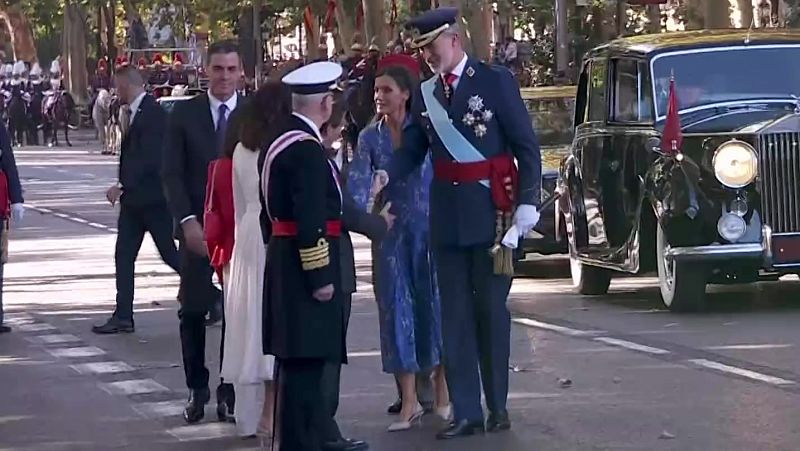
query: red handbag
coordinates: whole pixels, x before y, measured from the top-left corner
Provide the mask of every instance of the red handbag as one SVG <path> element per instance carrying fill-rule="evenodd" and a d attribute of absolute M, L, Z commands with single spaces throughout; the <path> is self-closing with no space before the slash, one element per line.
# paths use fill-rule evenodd
<path fill-rule="evenodd" d="M 221 241 L 224 233 L 223 221 L 221 211 L 215 208 L 216 204 L 214 201 L 214 187 L 216 176 L 216 172 L 220 164 L 220 159 L 212 161 L 209 165 L 206 190 L 204 214 L 203 219 L 203 226 L 204 236 L 207 243 L 217 243 Z"/>

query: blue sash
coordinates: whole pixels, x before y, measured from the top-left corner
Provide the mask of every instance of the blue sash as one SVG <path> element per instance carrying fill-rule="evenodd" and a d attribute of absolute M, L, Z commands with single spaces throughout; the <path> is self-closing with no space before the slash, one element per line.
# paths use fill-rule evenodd
<path fill-rule="evenodd" d="M 455 161 L 462 163 L 466 163 L 482 161 L 486 160 L 485 156 L 474 147 L 457 129 L 452 123 L 446 110 L 435 97 L 434 93 L 437 77 L 434 76 L 421 84 L 421 89 L 424 103 L 427 109 L 428 116 L 434 129 L 445 148 Z M 489 180 L 481 180 L 480 183 L 488 189 L 489 185 Z"/>

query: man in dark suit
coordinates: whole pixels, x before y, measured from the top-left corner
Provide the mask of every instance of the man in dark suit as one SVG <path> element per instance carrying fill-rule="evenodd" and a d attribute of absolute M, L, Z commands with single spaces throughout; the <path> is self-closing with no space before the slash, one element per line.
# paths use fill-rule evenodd
<path fill-rule="evenodd" d="M 220 293 L 212 283 L 213 270 L 210 265 L 203 230 L 203 216 L 208 164 L 221 155 L 231 115 L 239 103 L 236 88 L 242 69 L 238 48 L 234 41 L 220 41 L 209 46 L 207 72 L 209 79 L 209 89 L 207 93 L 177 104 L 169 117 L 164 145 L 163 180 L 168 203 L 177 224 L 180 243 L 181 275 L 179 294 L 180 310 L 180 331 L 186 383 L 190 391 L 189 401 L 184 412 L 184 419 L 189 423 L 196 423 L 204 417 L 204 405 L 210 401 L 208 370 L 205 366 L 205 316 L 220 298 Z M 220 421 L 232 417 L 233 399 L 233 385 L 221 383 L 217 389 L 217 411 Z"/>
<path fill-rule="evenodd" d="M 113 206 L 119 200 L 118 234 L 115 253 L 117 295 L 115 312 L 105 324 L 92 327 L 92 331 L 98 334 L 134 333 L 133 308 L 135 262 L 146 231 L 150 233 L 164 262 L 179 273 L 179 259 L 172 232 L 172 220 L 163 192 L 160 176 L 166 115 L 164 109 L 144 89 L 142 76 L 136 68 L 126 65 L 115 72 L 115 85 L 121 102 L 130 106 L 131 113 L 129 130 L 122 142 L 117 185 L 110 187 L 105 196 Z"/>
<path fill-rule="evenodd" d="M 8 199 L 10 206 L 11 223 L 17 228 L 22 221 L 24 214 L 24 210 L 21 184 L 11 144 L 11 137 L 4 124 L 0 121 L 0 168 L 6 176 L 8 187 Z M 12 328 L 3 324 L 4 320 L 2 300 L 2 289 L 3 271 L 7 253 L 7 249 L 2 248 L 8 244 L 7 236 L 0 239 L 0 334 L 10 332 Z M 2 218 L 2 234 L 8 234 L 8 218 Z"/>

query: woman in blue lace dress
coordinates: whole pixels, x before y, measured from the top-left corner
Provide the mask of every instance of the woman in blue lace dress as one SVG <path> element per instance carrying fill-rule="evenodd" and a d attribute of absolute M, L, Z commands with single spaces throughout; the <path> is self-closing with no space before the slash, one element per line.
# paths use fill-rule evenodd
<path fill-rule="evenodd" d="M 416 423 L 423 413 L 416 394 L 415 373 L 433 370 L 436 391 L 435 408 L 440 416 L 449 417 L 449 400 L 441 364 L 441 324 L 439 295 L 431 255 L 429 237 L 429 189 L 432 177 L 431 161 L 427 161 L 417 171 L 382 196 L 396 214 L 394 226 L 381 243 L 374 248 L 373 265 L 376 296 L 379 309 L 381 348 L 383 371 L 395 375 L 401 390 L 402 407 L 399 421 L 389 427 L 390 431 L 406 430 Z M 416 81 L 409 71 L 402 66 L 392 65 L 379 69 L 375 81 L 376 120 L 361 132 L 353 160 L 349 165 L 346 186 L 359 206 L 368 209 L 371 187 L 377 171 L 387 169 L 393 153 L 399 147 L 403 128 L 409 124 L 408 109 Z"/>

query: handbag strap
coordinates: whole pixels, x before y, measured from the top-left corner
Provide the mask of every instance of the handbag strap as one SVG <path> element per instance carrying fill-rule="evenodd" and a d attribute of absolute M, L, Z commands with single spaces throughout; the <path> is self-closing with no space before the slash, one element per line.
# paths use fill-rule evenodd
<path fill-rule="evenodd" d="M 205 211 L 208 212 L 213 211 L 213 197 L 216 175 L 219 165 L 220 159 L 216 159 L 211 162 L 213 166 L 212 172 L 211 179 L 210 183 L 207 183 L 206 190 L 206 207 Z"/>

